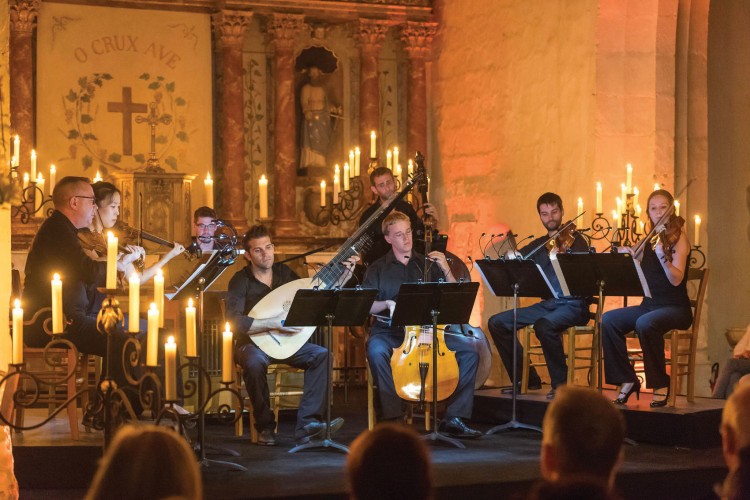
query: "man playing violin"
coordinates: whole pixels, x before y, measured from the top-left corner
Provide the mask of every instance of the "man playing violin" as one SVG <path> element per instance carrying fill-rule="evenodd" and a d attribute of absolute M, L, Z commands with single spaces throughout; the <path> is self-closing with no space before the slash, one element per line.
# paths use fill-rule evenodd
<path fill-rule="evenodd" d="M 392 316 L 396 304 L 395 300 L 401 284 L 421 280 L 425 275 L 423 267 L 425 258 L 414 251 L 410 217 L 398 211 L 393 211 L 383 220 L 381 228 L 386 242 L 391 246 L 391 250 L 368 267 L 363 282 L 364 288 L 373 288 L 379 291 L 369 313 L 377 315 L 367 342 L 367 356 L 373 379 L 373 385 L 378 388 L 381 419 L 399 421 L 403 419 L 402 403 L 395 389 L 391 365 L 392 351 L 404 342 L 404 327 L 392 327 L 383 315 Z M 462 349 L 451 337 L 446 337 L 446 347 L 456 351 L 456 358 L 460 372 L 458 386 L 448 402 L 445 416 L 440 425 L 440 430 L 455 437 L 464 438 L 477 438 L 482 433 L 470 428 L 461 420 L 470 418 L 472 414 L 474 386 L 480 357 L 475 351 Z M 450 282 L 456 282 L 443 252 L 434 251 L 428 254 L 429 262 L 428 277 L 430 281 L 444 280 Z"/>
<path fill-rule="evenodd" d="M 532 260 L 539 265 L 553 288 L 557 292 L 558 298 L 547 299 L 531 306 L 517 309 L 517 328 L 533 325 L 535 333 L 541 344 L 546 363 L 550 374 L 552 388 L 547 395 L 548 400 L 554 398 L 556 388 L 567 382 L 567 367 L 561 334 L 571 326 L 583 326 L 589 322 L 589 309 L 587 299 L 582 297 L 563 297 L 562 289 L 550 259 L 550 252 L 545 248 L 537 248 L 552 241 L 550 237 L 555 236 L 560 230 L 564 213 L 562 199 L 556 193 L 546 192 L 537 199 L 537 208 L 540 219 L 546 231 L 546 235 L 535 239 L 518 251 L 518 256 L 523 257 L 530 255 Z M 513 382 L 520 385 L 522 351 L 521 346 L 517 343 L 517 366 L 515 374 L 511 374 L 513 363 L 513 336 L 518 333 L 513 331 L 513 311 L 509 310 L 492 316 L 487 324 L 504 365 Z M 574 252 L 586 252 L 589 248 L 584 238 L 579 233 L 572 233 L 566 244 L 567 248 Z M 541 379 L 532 366 L 529 371 L 529 389 L 541 389 Z M 553 255 L 558 251 L 554 247 L 551 251 Z"/>

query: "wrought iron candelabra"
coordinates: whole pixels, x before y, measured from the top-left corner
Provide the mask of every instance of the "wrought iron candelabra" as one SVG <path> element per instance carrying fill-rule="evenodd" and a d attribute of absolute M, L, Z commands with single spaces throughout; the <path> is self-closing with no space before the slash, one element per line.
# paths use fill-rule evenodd
<path fill-rule="evenodd" d="M 337 202 L 333 197 L 331 202 L 326 201 L 326 206 L 321 206 L 315 217 L 315 224 L 319 226 L 338 225 L 343 222 L 355 220 L 361 212 L 365 204 L 364 200 L 365 196 L 364 185 L 359 176 L 349 178 L 349 190 L 340 190 Z"/>
<path fill-rule="evenodd" d="M 35 180 L 30 180 L 29 185 L 21 190 L 21 199 L 19 205 L 11 205 L 11 218 L 18 218 L 22 224 L 28 224 L 33 217 L 48 217 L 53 212 L 54 208 L 51 196 L 47 197 Z M 12 173 L 11 177 L 15 183 L 18 183 L 18 177 Z"/>

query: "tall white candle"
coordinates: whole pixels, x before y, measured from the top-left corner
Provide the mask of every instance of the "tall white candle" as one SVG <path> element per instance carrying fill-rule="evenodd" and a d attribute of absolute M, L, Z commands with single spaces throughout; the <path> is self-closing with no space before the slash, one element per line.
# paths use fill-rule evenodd
<path fill-rule="evenodd" d="M 36 180 L 36 185 L 39 191 L 35 193 L 35 210 L 39 210 L 43 202 L 44 195 L 45 189 L 45 181 L 42 173 L 38 172 Z"/>
<path fill-rule="evenodd" d="M 394 147 L 393 150 L 393 163 L 394 167 L 399 164 L 399 149 L 398 147 Z"/>
<path fill-rule="evenodd" d="M 603 213 L 602 204 L 602 186 L 601 182 L 597 182 L 596 185 L 596 212 L 597 214 L 601 214 Z"/>
<path fill-rule="evenodd" d="M 23 364 L 23 345 L 24 341 L 23 326 L 23 309 L 21 308 L 19 299 L 15 299 L 14 303 L 14 307 L 12 311 L 12 364 Z"/>
<path fill-rule="evenodd" d="M 19 166 L 20 154 L 20 139 L 19 135 L 15 135 L 14 140 L 14 147 L 12 164 L 15 168 Z"/>
<path fill-rule="evenodd" d="M 355 150 L 354 172 L 354 176 L 359 176 L 361 172 L 360 169 L 361 156 L 361 152 L 359 147 L 356 147 Z"/>
<path fill-rule="evenodd" d="M 411 159 L 408 160 L 407 173 L 409 178 L 411 178 L 413 175 L 414 171 L 414 167 L 413 160 Z"/>
<path fill-rule="evenodd" d="M 260 219 L 268 219 L 268 181 L 263 174 L 259 180 L 259 193 Z"/>
<path fill-rule="evenodd" d="M 636 204 L 638 205 L 635 205 L 635 216 L 641 218 L 642 208 L 640 204 Z"/>
<path fill-rule="evenodd" d="M 97 171 L 94 178 L 93 179 L 93 183 L 101 182 L 103 179 L 99 171 L 97 169 Z"/>
<path fill-rule="evenodd" d="M 696 214 L 694 218 L 694 227 L 695 229 L 694 244 L 696 247 L 700 246 L 700 231 L 701 221 L 702 223 L 700 216 Z"/>
<path fill-rule="evenodd" d="M 165 399 L 168 401 L 177 401 L 176 382 L 176 346 L 173 336 L 169 336 L 166 344 L 165 342 Z"/>
<path fill-rule="evenodd" d="M 233 350 L 232 337 L 233 335 L 230 329 L 229 323 L 226 323 L 224 332 L 223 333 L 222 367 L 222 382 L 228 383 L 233 381 L 232 371 L 233 361 Z"/>
<path fill-rule="evenodd" d="M 674 201 L 674 214 L 677 216 L 681 215 L 680 214 L 680 203 L 676 198 Z"/>
<path fill-rule="evenodd" d="M 158 334 L 159 336 L 159 311 L 156 304 L 152 302 L 148 311 L 147 345 L 147 353 L 146 362 L 147 366 L 157 366 Z"/>
<path fill-rule="evenodd" d="M 325 207 L 326 205 L 326 184 L 325 180 L 322 180 L 320 184 L 320 203 L 321 207 Z"/>
<path fill-rule="evenodd" d="M 645 234 L 645 224 L 643 220 L 639 220 L 638 222 L 639 232 L 636 234 Z"/>
<path fill-rule="evenodd" d="M 159 327 L 164 327 L 164 278 L 163 273 L 160 268 L 157 273 L 154 277 L 154 302 L 156 303 L 159 313 Z"/>
<path fill-rule="evenodd" d="M 23 175 L 23 182 L 22 186 L 24 190 L 25 189 L 28 187 L 29 183 L 29 173 L 27 172 L 26 171 Z"/>
<path fill-rule="evenodd" d="M 615 228 L 619 228 L 620 222 L 620 214 L 619 210 L 613 210 L 612 213 L 614 225 Z"/>
<path fill-rule="evenodd" d="M 30 179 L 34 180 L 37 176 L 37 154 L 36 152 L 33 148 L 31 152 L 30 163 Z"/>
<path fill-rule="evenodd" d="M 377 137 L 375 131 L 371 131 L 370 138 L 370 158 L 373 159 L 377 157 Z"/>
<path fill-rule="evenodd" d="M 393 164 L 392 151 L 389 149 L 386 154 L 386 165 L 389 170 L 393 170 Z"/>
<path fill-rule="evenodd" d="M 211 177 L 210 172 L 208 172 L 205 180 L 204 181 L 204 186 L 205 190 L 204 195 L 205 196 L 204 203 L 207 207 L 213 208 L 214 204 L 213 185 L 213 180 Z"/>
<path fill-rule="evenodd" d="M 627 194 L 632 193 L 632 175 L 633 171 L 632 166 L 629 162 L 626 167 L 626 180 Z"/>
<path fill-rule="evenodd" d="M 192 297 L 188 301 L 188 305 L 185 310 L 186 314 L 186 355 L 190 357 L 194 357 L 197 355 L 196 346 L 196 308 L 194 307 Z"/>
<path fill-rule="evenodd" d="M 140 284 L 139 276 L 136 273 L 132 273 L 129 279 L 129 313 L 128 331 L 131 333 L 139 333 Z"/>
<path fill-rule="evenodd" d="M 577 216 L 579 217 L 582 215 L 583 211 L 583 201 L 582 197 L 580 197 L 578 198 L 577 209 Z M 583 222 L 579 221 L 578 224 L 580 224 Z"/>
<path fill-rule="evenodd" d="M 616 200 L 616 209 L 617 213 L 623 213 L 623 205 L 622 201 L 620 197 L 617 197 Z"/>
<path fill-rule="evenodd" d="M 394 172 L 395 177 L 400 180 L 402 179 L 402 168 L 400 163 L 395 163 Z"/>
<path fill-rule="evenodd" d="M 52 332 L 55 334 L 64 333 L 63 314 L 62 283 L 59 274 L 55 273 L 51 282 L 51 294 L 52 316 Z"/>
<path fill-rule="evenodd" d="M 339 180 L 340 170 L 338 164 L 334 166 L 335 168 L 333 180 L 333 203 L 335 204 L 339 203 L 340 189 L 340 184 Z"/>
<path fill-rule="evenodd" d="M 343 187 L 344 191 L 348 191 L 350 187 L 349 185 L 350 175 L 350 170 L 349 163 L 344 163 L 343 178 Z"/>
<path fill-rule="evenodd" d="M 621 183 L 621 199 L 624 207 L 625 203 L 626 205 L 627 199 L 627 187 L 625 183 Z"/>
<path fill-rule="evenodd" d="M 350 169 L 350 177 L 354 177 L 355 175 L 355 153 L 353 149 L 349 151 L 349 156 L 348 154 Z"/>
<path fill-rule="evenodd" d="M 56 166 L 53 164 L 51 164 L 49 174 L 49 188 L 48 186 L 49 195 L 52 196 L 56 182 Z"/>
<path fill-rule="evenodd" d="M 107 233 L 107 256 L 106 279 L 106 283 L 105 285 L 107 289 L 113 289 L 117 288 L 117 266 L 118 244 L 118 239 L 113 232 L 109 231 Z"/>

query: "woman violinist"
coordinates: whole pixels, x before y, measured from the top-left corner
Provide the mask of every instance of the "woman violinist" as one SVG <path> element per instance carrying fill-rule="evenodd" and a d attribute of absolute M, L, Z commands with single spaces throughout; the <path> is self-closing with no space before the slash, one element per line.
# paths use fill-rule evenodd
<path fill-rule="evenodd" d="M 688 329 L 692 322 L 692 311 L 686 287 L 688 262 L 690 246 L 684 227 L 684 219 L 674 215 L 674 198 L 667 190 L 656 190 L 648 197 L 647 211 L 654 238 L 645 238 L 635 248 L 623 247 L 620 252 L 628 252 L 641 261 L 641 267 L 651 293 L 651 297 L 645 297 L 640 305 L 621 308 L 605 313 L 602 318 L 605 377 L 608 384 L 619 385 L 619 394 L 614 403 L 624 405 L 634 391 L 639 398 L 641 386 L 633 367 L 628 359 L 625 335 L 634 330 L 637 335 L 643 351 L 643 359 L 646 383 L 654 392 L 651 407 L 665 407 L 669 395 L 670 379 L 666 372 L 663 335 L 671 329 Z"/>

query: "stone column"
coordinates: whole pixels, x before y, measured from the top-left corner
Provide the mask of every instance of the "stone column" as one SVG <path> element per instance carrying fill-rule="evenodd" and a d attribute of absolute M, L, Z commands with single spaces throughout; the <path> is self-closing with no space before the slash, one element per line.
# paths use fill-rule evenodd
<path fill-rule="evenodd" d="M 245 169 L 243 66 L 242 51 L 244 34 L 252 16 L 251 12 L 224 10 L 212 15 L 212 23 L 216 38 L 220 73 L 222 77 L 219 90 L 220 96 L 220 122 L 221 148 L 219 156 L 219 167 L 223 173 L 221 180 L 221 199 L 218 204 L 219 216 L 232 224 L 239 232 L 248 226 L 245 211 L 244 173 Z"/>
<path fill-rule="evenodd" d="M 40 6 L 39 0 L 11 0 L 10 5 L 9 61 L 10 87 L 10 113 L 12 132 L 19 135 L 21 143 L 20 160 L 20 176 L 29 171 L 30 161 L 30 153 L 35 143 L 35 130 L 33 81 L 34 67 L 33 35 Z"/>
<path fill-rule="evenodd" d="M 432 41 L 437 30 L 437 23 L 431 22 L 407 22 L 401 33 L 401 38 L 409 60 L 407 90 L 407 147 L 406 156 L 411 157 L 418 151 L 427 154 L 427 100 L 426 77 L 426 62 L 430 57 Z"/>
<path fill-rule="evenodd" d="M 275 148 L 273 185 L 274 201 L 274 234 L 278 236 L 295 236 L 299 230 L 296 217 L 296 161 L 297 157 L 295 100 L 294 89 L 294 38 L 305 26 L 304 15 L 290 14 L 274 14 L 269 17 L 267 28 L 275 58 L 274 76 L 275 86 L 274 150 Z"/>
<path fill-rule="evenodd" d="M 380 97 L 378 68 L 380 51 L 389 27 L 392 24 L 386 21 L 369 19 L 360 19 L 355 31 L 355 38 L 359 46 L 360 54 L 360 91 L 359 100 L 360 104 L 359 123 L 359 142 L 362 154 L 361 174 L 365 185 L 369 185 L 367 169 L 370 146 L 370 134 L 372 130 L 380 131 L 380 118 L 379 107 Z M 382 156 L 379 150 L 378 155 Z"/>

